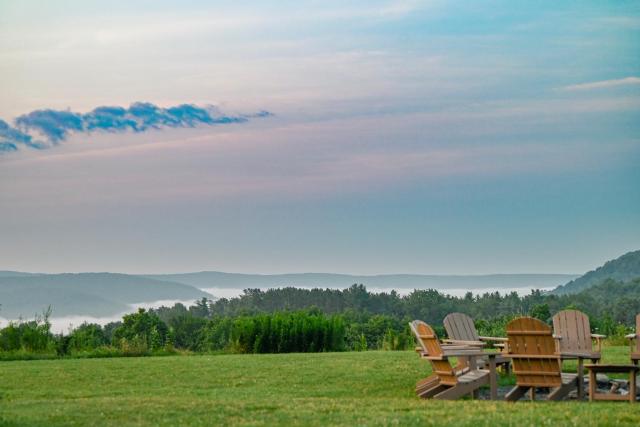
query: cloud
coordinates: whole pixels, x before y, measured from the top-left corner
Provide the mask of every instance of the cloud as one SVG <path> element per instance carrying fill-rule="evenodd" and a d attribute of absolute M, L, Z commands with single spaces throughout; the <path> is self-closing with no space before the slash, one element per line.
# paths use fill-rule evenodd
<path fill-rule="evenodd" d="M 67 110 L 54 110 L 50 109 L 36 110 L 15 119 L 15 128 L 0 119 L 0 152 L 17 151 L 20 145 L 39 149 L 46 148 L 64 141 L 73 132 L 124 132 L 128 131 L 140 132 L 167 127 L 174 128 L 246 122 L 250 119 L 268 117 L 274 114 L 264 110 L 251 114 L 226 115 L 213 106 L 199 107 L 192 104 L 183 104 L 167 108 L 163 108 L 151 103 L 137 102 L 126 108 L 115 106 L 100 106 L 87 113 L 78 113 Z M 45 141 L 35 140 L 30 132 L 37 132 Z"/>
<path fill-rule="evenodd" d="M 0 119 L 0 153 L 12 152 L 18 150 L 19 145 L 24 145 L 38 149 L 43 148 L 42 144 L 33 140 L 32 136 L 12 127 L 7 123 Z"/>
<path fill-rule="evenodd" d="M 17 151 L 17 146 L 13 143 L 4 141 L 0 141 L 0 153 L 6 152 Z"/>
<path fill-rule="evenodd" d="M 39 131 L 53 143 L 56 143 L 65 139 L 70 131 L 79 131 L 83 130 L 83 121 L 81 115 L 67 111 L 48 110 L 37 110 L 17 118 L 14 122 L 20 127 L 29 130 L 31 129 Z"/>
<path fill-rule="evenodd" d="M 627 85 L 636 85 L 640 84 L 640 77 L 631 76 L 625 78 L 600 81 L 578 84 L 566 86 L 562 89 L 571 91 L 582 90 L 588 90 L 606 88 Z"/>

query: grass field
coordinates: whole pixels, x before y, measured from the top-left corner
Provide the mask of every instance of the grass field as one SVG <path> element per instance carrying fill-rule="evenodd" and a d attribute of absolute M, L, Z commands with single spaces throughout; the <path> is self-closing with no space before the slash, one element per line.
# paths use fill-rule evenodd
<path fill-rule="evenodd" d="M 519 425 L 640 425 L 640 405 L 615 402 L 525 402 L 511 403 L 468 400 L 445 402 L 419 400 L 413 393 L 414 382 L 429 373 L 428 365 L 411 352 L 351 352 L 315 354 L 189 356 L 138 358 L 82 359 L 0 362 L 0 425 L 238 425 Z M 628 350 L 623 347 L 607 347 L 605 362 L 628 363 Z"/>

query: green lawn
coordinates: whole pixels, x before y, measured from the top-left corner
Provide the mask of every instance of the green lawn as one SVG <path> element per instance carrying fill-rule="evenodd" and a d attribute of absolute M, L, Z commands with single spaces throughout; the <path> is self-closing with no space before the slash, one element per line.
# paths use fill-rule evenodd
<path fill-rule="evenodd" d="M 615 402 L 590 403 L 586 402 L 526 402 L 512 403 L 466 400 L 446 402 L 418 400 L 413 393 L 415 381 L 429 373 L 428 365 L 411 352 L 341 353 L 270 355 L 237 355 L 58 360 L 0 362 L 0 425 L 237 425 L 443 425 L 447 423 L 454 425 L 640 425 L 640 405 Z M 628 350 L 623 347 L 607 347 L 604 361 L 622 363 L 628 362 Z"/>

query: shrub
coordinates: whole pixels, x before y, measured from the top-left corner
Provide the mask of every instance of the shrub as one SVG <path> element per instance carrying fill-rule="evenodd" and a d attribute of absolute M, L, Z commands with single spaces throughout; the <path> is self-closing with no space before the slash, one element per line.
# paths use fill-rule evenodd
<path fill-rule="evenodd" d="M 7 352 L 27 352 L 37 354 L 56 353 L 56 343 L 53 335 L 50 331 L 51 326 L 48 320 L 50 314 L 50 310 L 46 310 L 41 316 L 36 316 L 35 320 L 23 322 L 12 322 L 6 327 L 0 330 L 0 350 Z"/>
<path fill-rule="evenodd" d="M 83 323 L 83 324 L 73 330 L 68 337 L 69 340 L 68 345 L 68 352 L 77 352 L 95 349 L 107 344 L 105 334 L 101 326 L 96 324 Z"/>
<path fill-rule="evenodd" d="M 121 348 L 124 353 L 129 354 L 139 353 L 145 354 L 150 350 L 157 350 L 161 348 L 166 344 L 168 332 L 168 328 L 166 324 L 162 322 L 157 315 L 148 312 L 144 309 L 140 308 L 137 313 L 129 314 L 124 316 L 122 324 L 113 331 L 113 343 Z"/>

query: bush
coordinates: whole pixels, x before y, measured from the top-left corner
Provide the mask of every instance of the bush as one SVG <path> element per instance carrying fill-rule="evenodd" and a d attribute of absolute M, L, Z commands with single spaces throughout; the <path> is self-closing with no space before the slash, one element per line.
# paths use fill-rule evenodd
<path fill-rule="evenodd" d="M 126 355 L 141 354 L 147 354 L 149 350 L 159 350 L 167 344 L 168 329 L 167 325 L 161 321 L 157 315 L 148 312 L 144 309 L 140 308 L 137 313 L 129 314 L 124 316 L 122 324 L 113 331 L 113 344 L 119 347 Z"/>
<path fill-rule="evenodd" d="M 98 348 L 107 344 L 105 334 L 101 326 L 96 324 L 84 323 L 72 331 L 68 337 L 68 341 L 67 352 L 79 352 Z"/>
<path fill-rule="evenodd" d="M 194 351 L 199 349 L 200 345 L 201 333 L 207 323 L 206 319 L 199 317 L 197 317 L 190 313 L 186 313 L 169 320 L 169 340 L 173 346 Z"/>
<path fill-rule="evenodd" d="M 285 312 L 252 316 L 240 317 L 234 320 L 231 334 L 232 350 L 241 353 L 273 353 L 306 352 L 341 351 L 344 347 L 344 329 L 341 319 L 333 316 L 329 317 L 319 313 L 300 311 L 291 313 Z"/>
<path fill-rule="evenodd" d="M 51 326 L 48 320 L 50 313 L 49 309 L 40 316 L 36 316 L 35 320 L 24 322 L 12 322 L 6 327 L 0 330 L 0 350 L 7 352 L 23 352 L 37 354 L 56 354 L 56 343 L 53 335 L 50 331 Z"/>

